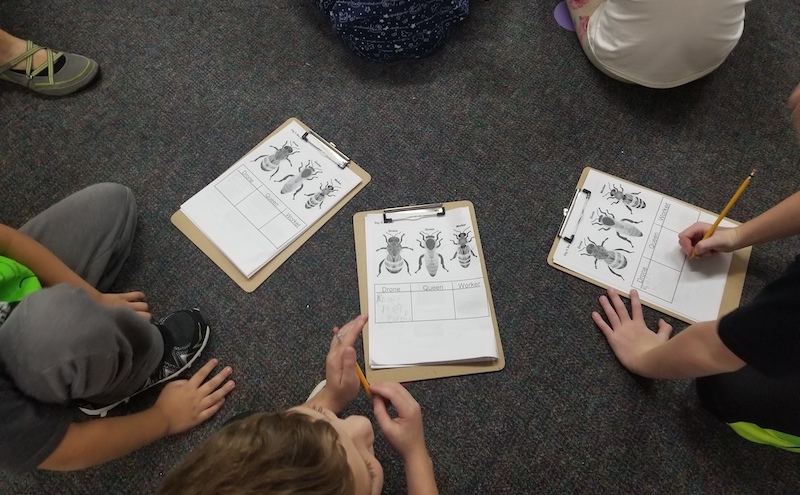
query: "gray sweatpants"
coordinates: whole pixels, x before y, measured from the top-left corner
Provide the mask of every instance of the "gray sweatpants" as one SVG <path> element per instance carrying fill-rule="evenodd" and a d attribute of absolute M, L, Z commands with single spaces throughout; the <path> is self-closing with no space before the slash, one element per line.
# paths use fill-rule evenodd
<path fill-rule="evenodd" d="M 66 284 L 59 284 L 36 292 L 23 299 L 0 327 L 0 363 L 23 393 L 41 402 L 66 404 L 73 400 L 85 400 L 99 404 L 111 403 L 123 399 L 139 389 L 160 363 L 163 353 L 163 338 L 155 326 L 129 308 L 107 306 L 93 300 L 86 291 Z M 108 290 L 130 252 L 135 231 L 137 212 L 132 192 L 119 184 L 103 183 L 90 186 L 62 200 L 29 221 L 19 230 L 45 246 L 74 271 L 102 292 Z"/>

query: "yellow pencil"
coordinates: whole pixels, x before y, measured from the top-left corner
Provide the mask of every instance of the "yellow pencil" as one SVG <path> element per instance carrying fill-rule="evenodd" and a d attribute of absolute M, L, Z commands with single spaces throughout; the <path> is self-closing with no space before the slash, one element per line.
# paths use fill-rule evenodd
<path fill-rule="evenodd" d="M 743 181 L 738 189 L 719 215 L 716 220 L 703 237 L 702 240 L 709 238 L 713 234 L 720 223 L 726 216 L 732 208 L 747 187 L 758 170 L 753 169 L 748 177 Z M 691 257 L 694 258 L 694 252 Z"/>
<path fill-rule="evenodd" d="M 355 366 L 358 377 L 363 388 L 368 397 L 372 397 L 369 384 L 363 372 L 357 362 L 356 362 Z"/>

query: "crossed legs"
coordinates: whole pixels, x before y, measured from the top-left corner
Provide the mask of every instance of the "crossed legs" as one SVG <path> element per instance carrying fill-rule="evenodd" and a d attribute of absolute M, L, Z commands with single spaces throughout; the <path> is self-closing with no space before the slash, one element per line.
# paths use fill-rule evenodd
<path fill-rule="evenodd" d="M 157 367 L 163 355 L 163 340 L 156 326 L 129 308 L 107 306 L 92 299 L 86 291 L 64 284 L 41 289 L 22 300 L 0 327 L 0 361 L 19 389 L 28 396 L 45 403 L 65 404 L 78 399 L 101 403 L 121 400 L 136 391 Z M 96 184 L 74 194 L 49 208 L 22 227 L 20 231 L 40 242 L 87 281 L 102 291 L 107 290 L 130 252 L 136 221 L 136 205 L 130 190 L 117 184 Z"/>

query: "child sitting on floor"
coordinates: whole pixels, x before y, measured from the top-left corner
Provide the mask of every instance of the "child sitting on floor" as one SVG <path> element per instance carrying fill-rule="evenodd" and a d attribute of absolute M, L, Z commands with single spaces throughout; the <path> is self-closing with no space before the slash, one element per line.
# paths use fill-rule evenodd
<path fill-rule="evenodd" d="M 94 184 L 63 199 L 17 229 L 0 224 L 0 413 L 0 471 L 18 473 L 36 468 L 61 471 L 83 469 L 115 459 L 166 436 L 177 434 L 201 423 L 216 413 L 233 387 L 230 366 L 209 378 L 218 361 L 214 358 L 188 380 L 173 381 L 191 367 L 205 347 L 211 330 L 198 309 L 177 311 L 153 324 L 144 292 L 107 293 L 132 249 L 137 217 L 136 202 L 129 188 L 114 183 Z M 138 393 L 170 380 L 153 406 L 139 413 L 80 422 L 77 411 L 102 416 Z"/>
<path fill-rule="evenodd" d="M 334 31 L 341 36 L 348 48 L 359 56 L 376 61 L 389 61 L 406 58 L 419 58 L 429 55 L 441 46 L 447 37 L 450 26 L 466 18 L 469 11 L 469 0 L 394 0 L 390 2 L 383 0 L 360 0 L 352 1 L 330 0 L 312 0 L 321 11 L 328 16 Z"/>
<path fill-rule="evenodd" d="M 705 76 L 721 65 L 735 47 L 743 31 L 746 0 L 566 0 L 581 45 L 588 58 L 599 70 L 616 79 L 653 88 L 671 88 L 685 84 Z"/>
<path fill-rule="evenodd" d="M 159 491 L 160 495 L 191 493 L 197 495 L 224 493 L 241 495 L 270 493 L 339 494 L 375 495 L 381 493 L 383 485 L 383 472 L 373 450 L 374 433 L 370 420 L 362 416 L 352 416 L 342 419 L 337 416 L 358 394 L 359 388 L 353 344 L 367 320 L 367 316 L 359 316 L 340 329 L 335 328 L 326 363 L 326 378 L 304 404 L 281 412 L 262 412 L 248 413 L 235 417 L 197 449 L 167 476 Z M 404 461 L 409 494 L 438 494 L 431 459 L 426 448 L 420 406 L 399 383 L 381 383 L 370 386 L 375 417 L 389 443 L 400 454 Z M 387 402 L 394 407 L 398 416 L 392 419 L 387 410 Z"/>

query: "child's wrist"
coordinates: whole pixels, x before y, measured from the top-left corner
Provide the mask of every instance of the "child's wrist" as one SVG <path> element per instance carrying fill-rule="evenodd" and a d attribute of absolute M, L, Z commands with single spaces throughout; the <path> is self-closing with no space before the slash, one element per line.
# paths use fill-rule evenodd
<path fill-rule="evenodd" d="M 331 390 L 325 386 L 315 396 L 306 402 L 306 404 L 312 404 L 315 406 L 330 410 L 331 411 L 338 415 L 344 408 L 343 406 L 339 404 Z"/>
<path fill-rule="evenodd" d="M 404 461 L 407 466 L 412 463 L 427 464 L 432 464 L 432 460 L 428 451 L 425 445 L 415 447 L 409 450 L 402 455 Z"/>

